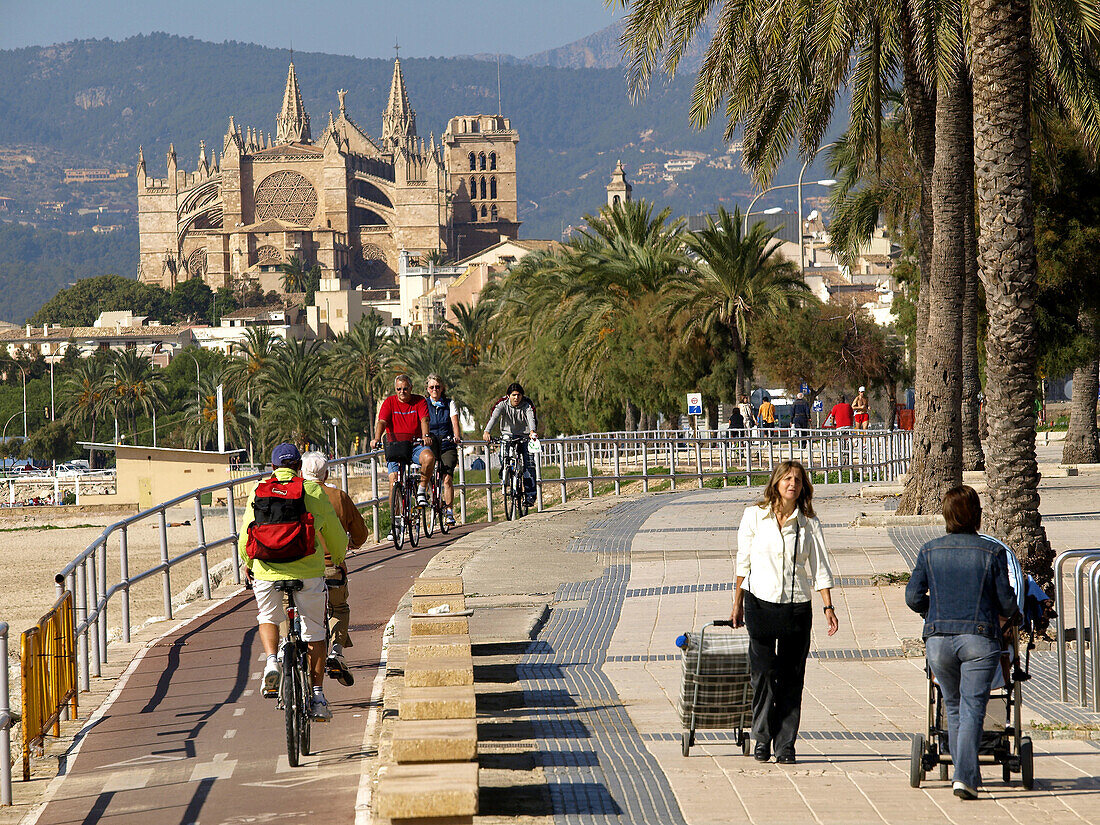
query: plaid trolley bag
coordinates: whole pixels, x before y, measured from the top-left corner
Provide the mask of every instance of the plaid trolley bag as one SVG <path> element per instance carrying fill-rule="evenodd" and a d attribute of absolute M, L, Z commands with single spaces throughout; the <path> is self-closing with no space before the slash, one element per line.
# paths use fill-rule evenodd
<path fill-rule="evenodd" d="M 741 746 L 743 755 L 749 753 L 749 736 L 745 728 L 751 726 L 752 706 L 752 692 L 748 652 L 749 642 L 747 633 L 716 634 L 707 630 L 717 627 L 732 627 L 730 620 L 715 620 L 698 633 L 685 633 L 678 642 L 682 648 L 682 678 L 679 705 L 679 714 L 684 731 L 682 735 L 682 753 L 686 757 L 694 743 L 696 729 L 722 729 L 735 731 L 735 743 Z"/>

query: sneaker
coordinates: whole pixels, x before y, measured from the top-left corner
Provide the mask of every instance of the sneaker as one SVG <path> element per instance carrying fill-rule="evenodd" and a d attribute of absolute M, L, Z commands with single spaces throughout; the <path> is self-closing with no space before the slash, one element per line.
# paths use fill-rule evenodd
<path fill-rule="evenodd" d="M 279 663 L 276 659 L 272 658 L 267 661 L 262 679 L 262 694 L 264 698 L 277 698 L 280 679 L 281 677 L 281 668 Z"/>
<path fill-rule="evenodd" d="M 392 531 L 386 535 L 383 541 L 386 542 L 393 542 L 394 540 L 393 534 Z"/>
<path fill-rule="evenodd" d="M 953 784 L 953 794 L 963 800 L 976 800 L 978 796 L 977 790 L 960 781 L 955 781 Z"/>
<path fill-rule="evenodd" d="M 445 518 L 447 526 L 452 527 L 456 525 L 455 517 L 452 509 L 448 509 Z"/>
<path fill-rule="evenodd" d="M 526 504 L 528 508 L 534 506 L 537 500 L 537 497 L 533 495 L 526 495 Z"/>
<path fill-rule="evenodd" d="M 416 494 L 417 504 L 421 507 L 427 507 L 429 504 L 429 500 L 427 490 L 425 487 L 419 487 Z"/>
<path fill-rule="evenodd" d="M 328 706 L 327 700 L 322 693 L 314 693 L 311 704 L 311 717 L 313 721 L 324 722 L 329 722 L 332 718 L 332 713 Z"/>
<path fill-rule="evenodd" d="M 344 686 L 352 686 L 354 683 L 354 678 L 347 666 L 344 658 L 342 649 L 340 645 L 334 644 L 328 655 L 326 662 L 326 670 L 329 676 L 337 681 Z"/>

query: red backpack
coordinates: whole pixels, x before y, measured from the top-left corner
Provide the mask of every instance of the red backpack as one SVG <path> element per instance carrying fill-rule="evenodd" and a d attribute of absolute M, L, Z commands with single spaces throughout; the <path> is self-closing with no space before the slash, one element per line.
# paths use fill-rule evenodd
<path fill-rule="evenodd" d="M 246 551 L 249 558 L 271 563 L 281 563 L 297 561 L 315 552 L 315 536 L 313 515 L 307 511 L 304 499 L 303 478 L 296 476 L 286 482 L 281 482 L 275 475 L 257 484 L 254 499 L 254 522 L 248 525 Z"/>

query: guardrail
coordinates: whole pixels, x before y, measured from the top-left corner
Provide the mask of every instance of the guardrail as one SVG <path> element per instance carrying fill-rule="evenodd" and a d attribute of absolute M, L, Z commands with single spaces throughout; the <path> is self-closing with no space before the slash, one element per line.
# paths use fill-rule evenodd
<path fill-rule="evenodd" d="M 11 712 L 8 675 L 8 624 L 0 621 L 0 807 L 13 805 L 11 763 L 10 732 L 14 720 Z"/>
<path fill-rule="evenodd" d="M 53 475 L 48 473 L 39 475 L 29 474 L 20 474 L 10 475 L 0 480 L 0 489 L 7 493 L 4 497 L 6 505 L 10 507 L 30 506 L 23 500 L 29 493 L 52 489 L 53 503 L 60 504 L 64 493 L 73 492 L 76 504 L 80 503 L 82 492 L 111 493 L 116 489 L 117 479 L 115 470 L 102 470 L 76 474 Z"/>
<path fill-rule="evenodd" d="M 1055 583 L 1055 610 L 1058 614 L 1056 639 L 1060 700 L 1068 703 L 1067 629 L 1066 624 L 1064 568 L 1066 563 L 1076 559 L 1073 574 L 1077 684 L 1077 702 L 1082 707 L 1088 707 L 1087 676 L 1091 670 L 1092 694 L 1092 709 L 1100 712 L 1100 660 L 1095 643 L 1095 636 L 1100 624 L 1100 549 L 1067 551 L 1059 554 L 1054 561 Z M 1086 626 L 1086 600 L 1088 605 L 1089 620 Z M 1091 655 L 1086 657 L 1086 640 Z M 1086 664 L 1091 658 L 1091 669 Z M 1086 599 L 1086 581 L 1088 590 Z"/>
<path fill-rule="evenodd" d="M 35 627 L 21 634 L 21 669 L 23 754 L 22 761 L 24 782 L 30 780 L 30 757 L 32 753 L 40 754 L 48 731 L 52 728 L 54 736 L 60 736 L 60 721 L 65 718 L 75 717 L 77 712 L 72 594 L 66 591 Z"/>
<path fill-rule="evenodd" d="M 596 483 L 610 484 L 618 495 L 624 483 L 639 482 L 644 492 L 653 484 L 667 482 L 672 489 L 686 482 L 703 487 L 709 479 L 749 485 L 770 474 L 776 464 L 785 459 L 801 460 L 820 482 L 891 480 L 907 470 L 913 435 L 907 431 L 770 430 L 758 434 L 721 432 L 675 432 L 609 433 L 542 440 L 542 451 L 536 455 L 537 510 L 544 509 L 543 488 L 556 489 L 560 501 L 566 501 L 579 485 L 588 498 L 596 496 Z M 107 606 L 117 597 L 120 609 L 120 637 L 125 643 L 131 640 L 130 588 L 145 580 L 160 576 L 165 619 L 173 618 L 172 567 L 198 556 L 203 597 L 211 598 L 209 552 L 228 546 L 236 584 L 242 580 L 236 557 L 238 511 L 253 483 L 264 475 L 235 469 L 228 480 L 192 491 L 110 525 L 55 577 L 59 595 L 66 589 L 72 592 L 79 689 L 88 690 L 91 676 L 99 676 L 108 656 Z M 349 492 L 349 481 L 369 479 L 369 495 L 353 496 L 360 509 L 370 508 L 373 535 L 379 538 L 382 509 L 388 506 L 388 494 L 380 494 L 386 471 L 382 450 L 330 460 L 330 479 Z M 488 470 L 477 480 L 468 478 L 468 464 L 479 456 L 490 471 L 496 461 L 494 448 L 483 442 L 466 442 L 455 485 L 462 520 L 466 522 L 472 502 L 484 496 L 486 520 L 494 521 L 493 492 L 500 487 Z M 131 572 L 127 538 L 134 525 L 155 520 L 160 542 L 160 562 L 136 574 Z M 179 553 L 170 553 L 167 510 L 193 503 L 195 542 Z M 229 530 L 222 536 L 207 535 L 207 513 L 220 507 L 202 504 L 207 493 L 214 502 L 225 500 Z M 118 541 L 117 576 L 108 582 L 108 543 Z"/>

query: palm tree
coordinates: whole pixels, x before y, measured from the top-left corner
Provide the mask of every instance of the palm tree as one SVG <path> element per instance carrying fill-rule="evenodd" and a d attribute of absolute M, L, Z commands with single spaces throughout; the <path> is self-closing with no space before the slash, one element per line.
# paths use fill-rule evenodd
<path fill-rule="evenodd" d="M 1039 516 L 1039 474 L 1036 460 L 1034 403 L 1037 345 L 1034 309 L 1037 287 L 1032 195 L 1031 140 L 1031 8 L 1028 0 L 970 0 L 970 18 L 974 87 L 975 156 L 979 219 L 979 259 L 989 315 L 987 342 L 987 419 L 989 427 L 988 473 L 990 504 L 986 529 L 1004 539 L 1021 558 L 1027 571 L 1043 582 L 1051 581 L 1053 554 Z"/>
<path fill-rule="evenodd" d="M 308 290 L 310 279 L 310 272 L 306 268 L 304 261 L 293 255 L 287 262 L 280 265 L 280 269 L 282 273 L 282 284 L 284 293 L 304 293 Z"/>
<path fill-rule="evenodd" d="M 217 386 L 223 385 L 222 412 L 227 445 L 243 445 L 250 441 L 254 420 L 246 406 L 241 404 L 238 394 L 233 392 L 227 375 L 228 369 L 224 367 L 220 372 L 203 374 L 200 381 L 198 398 L 190 399 L 184 411 L 184 440 L 187 445 L 199 450 L 212 448 L 217 443 L 218 429 Z"/>
<path fill-rule="evenodd" d="M 1063 448 L 1062 462 L 1067 464 L 1090 463 L 1100 462 L 1100 447 L 1097 430 L 1097 402 L 1100 385 L 1100 342 L 1097 338 L 1098 328 L 1094 312 L 1084 306 L 1078 309 L 1078 325 L 1087 348 L 1086 361 L 1074 369 L 1070 419 Z"/>
<path fill-rule="evenodd" d="M 254 447 L 256 423 L 255 411 L 263 409 L 263 390 L 261 378 L 270 365 L 277 352 L 284 346 L 283 340 L 274 335 L 267 326 L 248 327 L 242 341 L 234 345 L 233 357 L 226 366 L 225 377 L 232 393 L 246 399 L 247 420 L 249 429 L 248 446 L 250 464 L 254 461 Z"/>
<path fill-rule="evenodd" d="M 483 354 L 489 347 L 491 327 L 494 311 L 493 301 L 483 299 L 474 304 L 457 303 L 450 308 L 455 320 L 447 319 L 445 327 L 450 337 L 450 345 L 462 367 L 467 371 L 477 366 L 480 362 Z"/>
<path fill-rule="evenodd" d="M 139 414 L 151 415 L 163 402 L 163 378 L 160 373 L 154 370 L 149 360 L 133 348 L 113 354 L 106 382 L 106 402 L 128 425 L 132 443 L 137 444 L 136 421 Z"/>
<path fill-rule="evenodd" d="M 384 326 L 381 316 L 372 311 L 347 332 L 338 337 L 335 346 L 335 362 L 342 375 L 341 387 L 345 404 L 352 406 L 365 402 L 367 424 L 374 421 L 377 409 L 377 398 L 386 392 L 385 378 L 389 356 L 383 331 Z"/>
<path fill-rule="evenodd" d="M 275 352 L 269 367 L 261 374 L 260 385 L 263 392 L 263 404 L 261 417 L 266 446 L 282 440 L 292 440 L 302 449 L 312 443 L 321 443 L 326 440 L 327 430 L 325 422 L 333 416 L 341 417 L 343 412 L 338 402 L 335 387 L 337 380 L 328 374 L 329 358 L 321 341 L 291 340 Z"/>
<path fill-rule="evenodd" d="M 61 398 L 66 410 L 63 418 L 74 427 L 90 427 L 90 441 L 95 444 L 97 423 L 108 413 L 106 400 L 107 392 L 106 380 L 108 373 L 107 363 L 101 356 L 80 360 L 61 387 Z M 96 452 L 93 448 L 90 452 L 90 465 L 94 469 L 96 465 Z"/>
<path fill-rule="evenodd" d="M 426 334 L 416 331 L 409 335 L 397 337 L 393 340 L 391 348 L 391 365 L 393 369 L 408 373 L 413 379 L 415 388 L 423 387 L 429 374 L 435 373 L 442 378 L 450 395 L 459 401 L 463 400 L 461 381 L 463 374 L 461 367 L 456 361 L 445 334 L 437 331 Z"/>
<path fill-rule="evenodd" d="M 749 342 L 749 325 L 755 319 L 773 316 L 812 296 L 797 266 L 779 257 L 778 250 L 781 244 L 763 222 L 757 222 L 746 233 L 742 233 L 742 219 L 739 209 L 732 214 L 720 207 L 717 218 L 709 217 L 706 228 L 684 236 L 684 242 L 693 255 L 692 276 L 677 282 L 671 294 L 671 305 L 675 313 L 685 316 L 684 333 L 707 332 L 717 328 L 729 331 L 736 364 L 736 395 L 749 394 L 749 381 L 746 360 Z"/>

